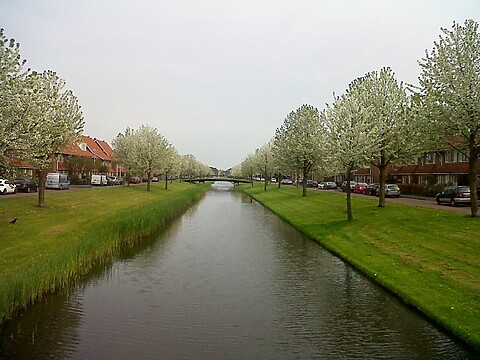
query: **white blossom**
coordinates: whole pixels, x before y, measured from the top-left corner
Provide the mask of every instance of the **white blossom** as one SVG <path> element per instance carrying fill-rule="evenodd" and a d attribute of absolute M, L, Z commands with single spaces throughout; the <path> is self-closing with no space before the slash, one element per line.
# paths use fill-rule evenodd
<path fill-rule="evenodd" d="M 454 22 L 452 30 L 442 29 L 443 34 L 430 53 L 426 52 L 425 58 L 419 61 L 422 71 L 419 78 L 420 88 L 420 99 L 423 110 L 422 114 L 426 122 L 425 130 L 432 134 L 440 134 L 441 145 L 447 144 L 463 153 L 469 160 L 469 182 L 471 193 L 471 215 L 475 218 L 478 214 L 478 200 L 476 195 L 477 171 L 477 161 L 480 156 L 480 35 L 477 23 L 472 20 L 466 20 L 463 26 Z"/>

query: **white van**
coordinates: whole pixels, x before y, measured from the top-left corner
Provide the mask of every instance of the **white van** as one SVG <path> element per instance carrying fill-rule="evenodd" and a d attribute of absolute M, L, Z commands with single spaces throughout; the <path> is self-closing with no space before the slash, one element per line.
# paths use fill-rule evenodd
<path fill-rule="evenodd" d="M 70 183 L 66 174 L 56 173 L 48 173 L 46 179 L 46 181 L 45 188 L 58 189 L 62 190 L 63 189 L 69 189 L 70 187 Z"/>
<path fill-rule="evenodd" d="M 91 178 L 91 185 L 100 186 L 107 186 L 107 179 L 106 175 L 92 175 Z"/>

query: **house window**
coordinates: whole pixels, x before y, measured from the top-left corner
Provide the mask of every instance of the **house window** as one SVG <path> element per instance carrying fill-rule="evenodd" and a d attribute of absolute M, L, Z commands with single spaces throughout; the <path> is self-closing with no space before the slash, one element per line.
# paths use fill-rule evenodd
<path fill-rule="evenodd" d="M 458 155 L 458 162 L 468 162 L 468 158 L 464 153 L 457 151 Z"/>
<path fill-rule="evenodd" d="M 450 150 L 445 152 L 445 162 L 447 163 L 451 163 L 456 162 L 456 151 L 454 150 Z"/>
<path fill-rule="evenodd" d="M 425 156 L 425 163 L 428 164 L 434 164 L 435 162 L 435 154 L 433 153 L 427 153 Z"/>

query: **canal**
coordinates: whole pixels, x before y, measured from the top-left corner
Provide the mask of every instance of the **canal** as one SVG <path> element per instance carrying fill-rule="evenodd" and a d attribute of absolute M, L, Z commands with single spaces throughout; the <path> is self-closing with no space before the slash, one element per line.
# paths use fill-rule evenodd
<path fill-rule="evenodd" d="M 22 315 L 5 324 L 0 340 L 0 358 L 21 358 L 128 359 L 140 358 L 163 359 L 326 359 L 362 358 L 375 359 L 467 359 L 476 356 L 391 295 L 245 195 L 228 190 L 218 183 L 202 200 L 164 230 L 135 249 L 129 249 L 107 266 L 99 267 L 76 287 L 45 298 Z"/>

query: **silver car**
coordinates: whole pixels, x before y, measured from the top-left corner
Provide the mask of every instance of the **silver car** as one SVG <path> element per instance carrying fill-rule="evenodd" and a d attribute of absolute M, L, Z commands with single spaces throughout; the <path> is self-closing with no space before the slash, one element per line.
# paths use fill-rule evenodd
<path fill-rule="evenodd" d="M 385 197 L 400 197 L 400 189 L 397 185 L 393 184 L 387 184 L 389 185 L 385 185 Z"/>

